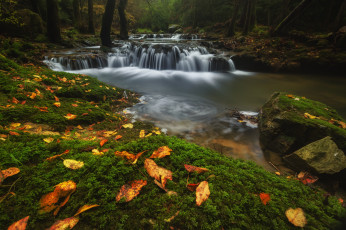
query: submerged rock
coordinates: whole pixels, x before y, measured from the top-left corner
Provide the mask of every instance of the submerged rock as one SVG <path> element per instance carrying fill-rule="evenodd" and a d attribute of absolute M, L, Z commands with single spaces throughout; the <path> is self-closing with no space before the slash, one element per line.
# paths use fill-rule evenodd
<path fill-rule="evenodd" d="M 284 160 L 288 162 L 292 166 L 301 170 L 311 171 L 318 174 L 333 174 L 337 173 L 346 168 L 346 157 L 344 153 L 335 143 L 329 135 L 327 137 L 309 144 L 291 154 L 284 157 Z"/>

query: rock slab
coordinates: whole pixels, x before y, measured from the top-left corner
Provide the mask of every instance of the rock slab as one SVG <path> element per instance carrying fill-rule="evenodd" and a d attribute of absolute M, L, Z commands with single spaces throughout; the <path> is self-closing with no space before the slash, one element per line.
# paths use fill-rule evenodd
<path fill-rule="evenodd" d="M 324 138 L 309 144 L 291 154 L 284 157 L 284 160 L 288 162 L 291 166 L 303 170 L 312 171 L 318 174 L 333 174 L 337 173 L 346 168 L 346 157 L 344 153 L 335 143 L 330 136 Z"/>

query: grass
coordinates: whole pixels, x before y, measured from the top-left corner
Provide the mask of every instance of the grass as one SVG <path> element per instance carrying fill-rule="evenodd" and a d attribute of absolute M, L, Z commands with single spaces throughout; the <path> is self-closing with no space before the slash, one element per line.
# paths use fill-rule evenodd
<path fill-rule="evenodd" d="M 305 229 L 329 229 L 338 225 L 345 214 L 345 210 L 335 196 L 324 196 L 324 191 L 306 186 L 296 180 L 273 174 L 251 162 L 228 158 L 218 153 L 178 138 L 161 135 L 154 135 L 144 138 L 138 138 L 140 129 L 148 133 L 155 129 L 150 123 L 135 122 L 133 129 L 125 129 L 121 126 L 129 121 L 119 112 L 136 101 L 136 95 L 128 91 L 129 99 L 122 98 L 123 89 L 114 88 L 87 76 L 55 72 L 31 65 L 20 66 L 0 55 L 0 136 L 0 168 L 18 167 L 22 172 L 5 180 L 0 187 L 0 217 L 0 226 L 7 227 L 17 220 L 29 215 L 28 229 L 46 229 L 56 221 L 70 217 L 84 204 L 97 204 L 101 206 L 80 214 L 80 220 L 74 229 L 168 229 L 172 227 L 178 229 L 295 229 L 285 216 L 285 211 L 289 208 L 301 207 L 305 212 L 308 224 Z M 39 214 L 39 200 L 43 195 L 53 191 L 55 185 L 70 179 L 77 184 L 77 188 L 66 205 L 62 208 L 55 218 L 52 213 Z M 143 167 L 144 161 L 160 146 L 167 146 L 173 150 L 170 156 L 160 159 L 154 159 L 157 164 L 173 172 L 173 181 L 168 181 L 166 189 L 176 191 L 178 195 L 169 195 L 156 185 Z M 116 203 L 115 198 L 121 187 L 128 182 L 141 179 L 149 181 L 138 196 L 128 203 L 120 202 Z M 186 189 L 187 179 L 191 184 L 207 180 L 211 191 L 209 199 L 199 207 L 195 204 L 195 193 Z M 127 160 L 114 155 L 114 151 L 127 151 L 134 154 L 145 151 L 136 164 L 131 164 Z M 84 167 L 77 170 L 68 169 L 62 164 L 62 159 L 73 159 L 84 162 Z M 185 164 L 208 168 L 208 172 L 201 174 L 188 173 L 184 168 Z M 123 137 L 117 141 L 114 136 L 104 137 L 104 131 L 116 130 Z M 272 197 L 267 205 L 262 204 L 258 194 L 267 193 Z M 64 152 L 70 150 L 67 154 L 50 162 L 44 159 Z M 91 149 L 108 150 L 101 157 L 91 154 Z M 68 112 L 78 116 L 70 121 L 64 117 Z M 54 141 L 47 143 L 42 139 L 52 137 Z M 109 140 L 101 147 L 100 140 L 105 138 Z M 35 97 L 29 98 L 37 90 L 41 93 Z M 47 107 L 47 112 L 43 112 L 36 108 Z M 167 220 L 179 211 L 179 213 L 172 221 Z M 60 107 L 53 106 L 59 97 Z M 17 127 L 12 123 L 21 123 Z M 17 131 L 18 135 L 10 135 Z"/>

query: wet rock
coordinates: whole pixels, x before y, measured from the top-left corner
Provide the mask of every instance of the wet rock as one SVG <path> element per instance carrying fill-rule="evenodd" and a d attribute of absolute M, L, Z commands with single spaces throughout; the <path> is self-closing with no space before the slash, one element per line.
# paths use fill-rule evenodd
<path fill-rule="evenodd" d="M 334 42 L 336 47 L 342 49 L 342 50 L 346 50 L 346 26 L 344 26 L 340 28 L 335 34 L 334 38 Z"/>
<path fill-rule="evenodd" d="M 319 174 L 333 174 L 337 173 L 346 168 L 346 157 L 343 152 L 335 143 L 329 135 L 327 137 L 309 144 L 291 154 L 284 157 L 284 160 L 288 162 L 292 166 L 301 170 L 310 171 Z"/>
<path fill-rule="evenodd" d="M 173 25 L 169 25 L 168 29 L 169 33 L 173 33 L 177 30 L 181 28 L 181 26 L 177 24 L 171 24 Z"/>
<path fill-rule="evenodd" d="M 225 58 L 220 56 L 215 56 L 217 57 L 213 57 L 210 62 L 210 69 L 211 71 L 224 72 L 229 71 L 231 67 L 230 66 L 229 62 Z"/>

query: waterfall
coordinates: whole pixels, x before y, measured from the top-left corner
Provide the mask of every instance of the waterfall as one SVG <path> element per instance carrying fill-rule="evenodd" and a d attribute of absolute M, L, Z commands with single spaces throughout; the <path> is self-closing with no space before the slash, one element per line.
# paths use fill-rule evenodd
<path fill-rule="evenodd" d="M 96 54 L 82 54 L 68 55 L 57 57 L 46 57 L 46 62 L 49 66 L 60 64 L 60 70 L 75 70 L 95 68 L 103 68 L 107 67 L 111 68 L 132 67 L 160 70 L 177 70 L 189 72 L 223 72 L 236 70 L 232 61 L 233 60 L 228 60 L 221 56 L 215 56 L 214 54 L 210 54 L 205 47 L 198 46 L 194 47 L 182 46 L 171 44 L 167 45 L 157 44 L 153 44 L 149 45 L 145 44 L 135 44 L 127 43 L 117 48 L 113 48 L 111 53 L 106 55 Z"/>

